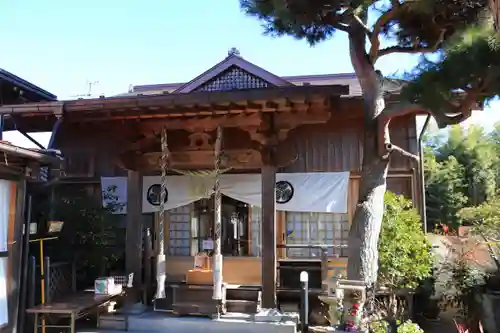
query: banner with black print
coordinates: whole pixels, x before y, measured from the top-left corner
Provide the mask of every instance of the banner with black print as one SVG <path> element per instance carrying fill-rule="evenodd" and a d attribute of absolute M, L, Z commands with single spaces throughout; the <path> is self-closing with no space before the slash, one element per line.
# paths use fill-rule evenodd
<path fill-rule="evenodd" d="M 318 172 L 316 173 L 277 173 L 276 178 L 276 209 L 283 211 L 310 212 L 346 213 L 349 182 L 349 172 Z M 167 181 L 167 188 L 165 209 L 173 209 L 211 196 L 213 192 L 214 176 L 168 176 Z M 262 187 L 260 174 L 222 174 L 220 178 L 220 186 L 222 194 L 245 203 L 256 206 L 261 206 L 261 191 Z M 143 181 L 143 213 L 158 212 L 160 203 L 160 176 L 146 176 Z"/>
<path fill-rule="evenodd" d="M 276 209 L 282 211 L 309 212 L 338 213 L 346 213 L 348 204 L 349 172 L 319 172 L 315 173 L 278 173 L 276 176 Z M 225 195 L 254 206 L 261 206 L 262 202 L 261 187 L 261 174 L 250 174 L 236 175 L 226 174 L 221 180 L 221 191 Z"/>

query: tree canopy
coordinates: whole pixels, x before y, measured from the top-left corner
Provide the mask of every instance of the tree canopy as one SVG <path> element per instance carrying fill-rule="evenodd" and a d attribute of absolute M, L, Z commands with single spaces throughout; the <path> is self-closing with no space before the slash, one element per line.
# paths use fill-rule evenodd
<path fill-rule="evenodd" d="M 433 116 L 440 128 L 459 123 L 470 117 L 472 110 L 497 96 L 500 91 L 500 38 L 495 31 L 492 6 L 488 0 L 239 0 L 243 11 L 261 21 L 267 34 L 278 36 L 286 35 L 305 40 L 312 45 L 325 41 L 339 32 L 347 34 L 349 43 L 346 49 L 359 82 L 362 94 L 364 128 L 363 155 L 359 199 L 350 228 L 348 249 L 349 253 L 347 273 L 350 279 L 360 279 L 372 286 L 377 280 L 378 260 L 377 244 L 380 234 L 384 212 L 384 195 L 387 186 L 386 179 L 391 155 L 395 152 L 416 160 L 417 156 L 392 144 L 390 136 L 390 123 L 393 118 L 413 114 L 427 113 Z M 420 64 L 398 81 L 399 89 L 388 89 L 388 82 L 397 82 L 386 78 L 375 66 L 380 57 L 401 53 L 423 55 Z M 463 157 L 447 158 L 446 168 L 438 165 L 443 176 L 453 178 L 453 172 L 462 173 L 462 168 L 456 163 L 472 154 L 483 154 L 482 149 L 469 149 Z M 474 197 L 479 200 L 489 195 L 491 188 L 488 182 L 491 178 L 488 173 L 479 174 L 473 170 L 470 175 L 465 167 L 464 175 L 483 185 Z M 456 203 L 448 212 L 437 212 L 440 218 L 455 216 L 464 198 L 459 195 L 450 197 L 446 195 L 448 188 L 436 185 L 436 194 Z M 446 185 L 466 192 L 470 185 L 457 180 Z"/>
<path fill-rule="evenodd" d="M 240 0 L 241 6 L 245 12 L 261 20 L 266 33 L 275 36 L 287 35 L 306 40 L 313 45 L 331 38 L 338 30 L 353 35 L 362 30 L 363 34 L 362 39 L 369 41 L 370 45 L 362 50 L 357 50 L 367 61 L 365 65 L 373 66 L 377 59 L 385 55 L 397 53 L 425 54 L 438 52 L 437 57 L 423 59 L 419 66 L 404 78 L 412 82 L 404 90 L 404 96 L 407 103 L 404 108 L 398 107 L 397 113 L 413 111 L 418 107 L 432 113 L 440 127 L 458 123 L 469 117 L 472 108 L 497 95 L 500 88 L 500 51 L 488 11 L 489 3 L 485 0 L 428 0 L 392 1 L 360 0 L 349 1 L 335 0 Z M 393 45 L 381 47 L 381 39 L 389 40 Z"/>
<path fill-rule="evenodd" d="M 431 136 L 426 138 L 425 164 L 426 198 L 429 228 L 442 223 L 457 228 L 464 220 L 461 211 L 464 207 L 477 207 L 486 202 L 497 200 L 500 187 L 500 149 L 499 132 L 500 124 L 497 124 L 492 132 L 486 133 L 481 126 L 472 125 L 467 129 L 457 126 L 452 127 L 448 132 L 447 137 Z"/>

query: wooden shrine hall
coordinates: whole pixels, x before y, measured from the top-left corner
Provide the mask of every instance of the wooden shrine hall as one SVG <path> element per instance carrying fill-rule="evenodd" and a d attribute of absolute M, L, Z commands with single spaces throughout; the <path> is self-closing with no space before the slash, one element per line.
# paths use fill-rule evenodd
<path fill-rule="evenodd" d="M 67 161 L 65 181 L 75 187 L 93 184 L 102 191 L 114 184 L 120 201 L 126 205 L 123 215 L 126 232 L 126 271 L 134 273 L 135 284 L 156 293 L 156 309 L 190 313 L 196 310 L 186 308 L 204 298 L 209 307 L 231 311 L 231 301 L 252 301 L 267 309 L 286 303 L 280 293 L 296 288 L 300 268 L 310 268 L 315 281 L 311 287 L 320 290 L 325 267 L 329 276 L 345 270 L 347 235 L 357 199 L 363 140 L 362 101 L 354 74 L 338 74 L 279 77 L 249 62 L 233 50 L 225 59 L 189 82 L 139 86 L 124 94 L 112 97 L 1 106 L 0 113 L 6 114 L 5 125 L 9 127 L 9 115 L 14 115 L 30 132 L 51 130 L 56 122 L 53 147 L 62 151 Z M 406 158 L 396 156 L 392 159 L 388 180 L 389 189 L 418 201 L 416 166 Z M 408 151 L 417 154 L 415 116 L 405 116 L 392 121 L 394 143 Z M 153 279 L 148 279 L 150 267 L 145 267 L 143 234 L 146 228 L 152 232 Z M 198 296 L 183 300 L 186 288 L 191 285 Z"/>

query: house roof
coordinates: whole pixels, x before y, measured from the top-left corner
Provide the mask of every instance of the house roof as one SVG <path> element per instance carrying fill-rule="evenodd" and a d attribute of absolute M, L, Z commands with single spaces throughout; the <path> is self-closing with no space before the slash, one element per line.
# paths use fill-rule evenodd
<path fill-rule="evenodd" d="M 48 127 L 41 119 L 27 119 L 36 116 L 50 116 L 48 122 L 54 121 L 54 115 L 78 111 L 81 118 L 86 114 L 93 113 L 88 120 L 98 117 L 100 119 L 107 117 L 126 117 L 130 119 L 138 116 L 145 118 L 155 113 L 154 117 L 190 114 L 206 113 L 215 108 L 219 111 L 257 110 L 257 103 L 261 109 L 271 110 L 266 104 L 280 105 L 284 99 L 296 98 L 299 104 L 312 97 L 330 98 L 334 96 L 344 98 L 361 98 L 361 88 L 354 73 L 291 76 L 281 77 L 271 73 L 241 57 L 237 49 L 231 49 L 227 57 L 209 69 L 188 82 L 134 86 L 130 92 L 111 97 L 103 97 L 95 99 L 84 99 L 15 105 L 7 105 L 0 107 L 0 113 L 22 115 L 28 126 L 36 130 Z M 394 93 L 394 83 L 389 90 Z M 6 126 L 12 126 L 7 119 Z M 398 84 L 395 90 L 400 88 L 402 84 Z"/>
<path fill-rule="evenodd" d="M 127 119 L 137 117 L 166 116 L 177 117 L 186 115 L 195 116 L 199 114 L 213 114 L 214 110 L 224 112 L 265 109 L 273 110 L 279 108 L 279 104 L 283 101 L 302 102 L 318 98 L 322 99 L 334 97 L 339 97 L 348 93 L 349 86 L 329 85 L 327 86 L 293 86 L 211 92 L 201 91 L 196 91 L 189 93 L 164 94 L 145 96 L 125 96 L 67 101 L 23 104 L 0 106 L 0 114 L 17 114 L 23 116 L 40 116 L 57 114 L 63 112 L 76 115 L 91 114 L 99 119 L 121 115 L 126 115 Z"/>
<path fill-rule="evenodd" d="M 0 141 L 0 152 L 5 157 L 0 160 L 0 165 L 10 167 L 18 167 L 25 166 L 34 162 L 43 165 L 47 165 L 53 167 L 61 167 L 63 160 L 58 151 L 29 149 L 13 145 L 9 142 L 4 141 Z"/>
<path fill-rule="evenodd" d="M 218 77 L 219 77 L 232 68 L 238 68 L 247 73 L 263 80 L 271 86 L 278 86 L 276 87 L 288 86 L 319 85 L 323 86 L 330 85 L 338 85 L 349 86 L 349 94 L 343 96 L 344 98 L 349 97 L 358 97 L 362 96 L 359 81 L 354 73 L 319 74 L 313 75 L 278 76 L 258 66 L 243 58 L 234 47 L 229 52 L 227 57 L 217 64 L 188 82 L 138 85 L 133 86 L 129 92 L 117 95 L 117 96 L 127 96 L 150 95 L 177 93 L 186 93 L 191 92 L 197 89 Z M 384 90 L 391 92 L 395 92 L 399 91 L 404 81 L 391 79 L 384 79 Z"/>
<path fill-rule="evenodd" d="M 53 101 L 57 100 L 57 96 L 29 82 L 11 73 L 6 70 L 0 68 L 0 81 L 5 82 L 17 87 L 23 91 L 30 92 L 32 96 L 28 96 L 28 100 L 37 101 Z"/>
<path fill-rule="evenodd" d="M 349 94 L 342 96 L 345 97 L 357 97 L 361 96 L 361 88 L 358 79 L 354 73 L 338 73 L 336 74 L 302 75 L 292 76 L 284 76 L 280 78 L 288 82 L 288 85 L 297 86 L 311 85 L 314 86 L 319 85 L 323 86 L 328 85 L 342 85 L 349 86 Z M 157 95 L 155 94 L 170 93 L 177 93 L 181 87 L 187 84 L 181 82 L 179 83 L 149 84 L 145 85 L 137 85 L 132 88 L 130 92 L 117 95 L 118 96 Z"/>

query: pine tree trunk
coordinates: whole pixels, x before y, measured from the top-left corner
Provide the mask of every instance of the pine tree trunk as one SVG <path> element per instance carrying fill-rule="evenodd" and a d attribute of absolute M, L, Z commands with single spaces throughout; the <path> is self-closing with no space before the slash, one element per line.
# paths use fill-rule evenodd
<path fill-rule="evenodd" d="M 500 1 L 498 0 L 490 0 L 489 3 L 489 7 L 493 21 L 494 27 L 496 31 L 496 32 L 500 32 Z"/>
<path fill-rule="evenodd" d="M 379 141 L 385 139 L 378 130 L 379 115 L 385 107 L 380 77 L 368 59 L 365 48 L 365 33 L 361 28 L 357 31 L 353 30 L 349 35 L 351 60 L 362 89 L 364 105 L 364 126 L 363 159 L 358 201 L 349 233 L 348 250 L 348 261 L 347 274 L 349 279 L 365 281 L 368 285 L 372 285 L 376 282 L 378 270 L 378 241 L 381 228 L 384 206 L 384 197 L 386 189 L 386 180 L 389 164 L 389 158 L 380 156 Z"/>
<path fill-rule="evenodd" d="M 374 156 L 370 156 L 376 148 L 365 138 L 364 152 L 365 151 L 361 175 L 361 182 L 359 192 L 359 197 L 349 233 L 347 274 L 349 279 L 358 280 L 362 280 L 371 285 L 376 282 L 378 269 L 378 241 L 380 233 L 382 221 L 384 205 L 384 197 L 386 189 L 386 180 L 389 163 Z"/>

